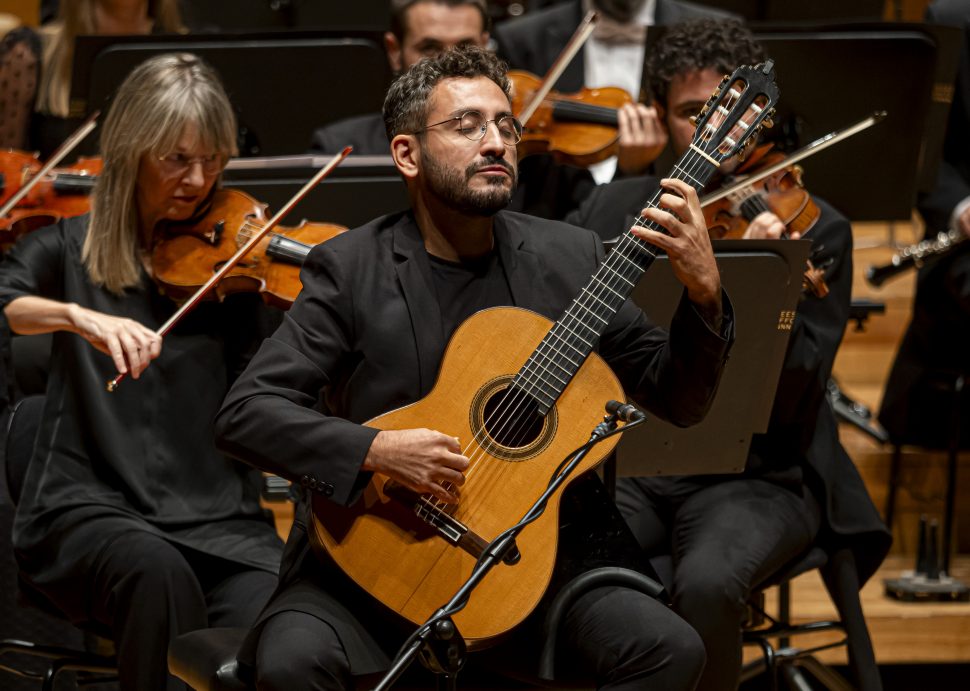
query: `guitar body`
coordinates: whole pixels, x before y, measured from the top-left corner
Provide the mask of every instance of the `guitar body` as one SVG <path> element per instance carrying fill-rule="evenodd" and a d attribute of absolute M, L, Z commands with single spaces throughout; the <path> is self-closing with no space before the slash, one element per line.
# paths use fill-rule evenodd
<path fill-rule="evenodd" d="M 555 470 L 569 453 L 586 442 L 603 415 L 607 400 L 625 400 L 621 385 L 604 361 L 594 353 L 588 357 L 546 417 L 531 416 L 532 425 L 513 438 L 505 437 L 493 408 L 510 381 L 536 349 L 552 325 L 546 318 L 523 309 L 503 307 L 480 311 L 461 325 L 446 348 L 435 388 L 422 400 L 369 421 L 366 425 L 384 430 L 426 427 L 459 438 L 462 452 L 472 460 L 456 508 L 425 502 L 415 494 L 401 498 L 401 487 L 376 474 L 355 504 L 348 509 L 314 496 L 310 536 L 315 549 L 323 549 L 349 577 L 390 609 L 419 625 L 450 599 L 472 571 L 482 546 L 518 521 L 545 490 Z M 473 593 L 466 607 L 453 618 L 470 647 L 481 647 L 519 624 L 536 606 L 550 581 L 556 554 L 560 492 L 551 499 L 544 514 L 522 532 L 516 541 L 521 558 L 514 564 L 499 563 Z M 615 437 L 595 446 L 569 480 L 596 466 L 616 445 Z M 468 530 L 460 540 L 454 539 L 454 528 Z"/>

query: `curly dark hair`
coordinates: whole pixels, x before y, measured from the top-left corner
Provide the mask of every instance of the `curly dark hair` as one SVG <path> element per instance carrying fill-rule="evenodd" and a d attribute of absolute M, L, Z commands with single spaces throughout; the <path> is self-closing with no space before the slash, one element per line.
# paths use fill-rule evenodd
<path fill-rule="evenodd" d="M 653 95 L 657 102 L 666 106 L 670 83 L 676 75 L 710 68 L 728 75 L 741 64 L 756 64 L 766 59 L 763 49 L 755 40 L 751 32 L 740 20 L 727 19 L 702 18 L 671 26 L 652 50 L 647 63 Z"/>
<path fill-rule="evenodd" d="M 497 84 L 511 101 L 511 84 L 507 76 L 508 66 L 492 53 L 476 46 L 462 46 L 436 56 L 422 59 L 398 77 L 387 92 L 383 107 L 383 117 L 387 135 L 389 140 L 398 134 L 416 132 L 424 126 L 430 108 L 429 99 L 434 88 L 442 79 L 486 77 Z"/>

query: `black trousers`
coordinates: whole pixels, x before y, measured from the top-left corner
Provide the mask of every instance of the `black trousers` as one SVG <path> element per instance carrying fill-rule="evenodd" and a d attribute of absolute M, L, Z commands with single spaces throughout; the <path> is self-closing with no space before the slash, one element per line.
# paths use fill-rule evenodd
<path fill-rule="evenodd" d="M 560 636 L 562 647 L 557 656 L 557 676 L 576 674 L 595 679 L 599 688 L 620 691 L 652 689 L 671 691 L 694 689 L 704 663 L 703 644 L 691 627 L 659 601 L 635 591 L 618 587 L 603 587 L 589 592 L 578 599 L 565 615 Z M 355 682 L 339 639 L 329 624 L 305 612 L 286 611 L 274 615 L 263 627 L 256 654 L 257 689 L 261 691 L 279 691 L 295 689 L 336 690 L 354 689 Z M 505 661 L 510 655 L 519 662 L 531 652 L 538 656 L 538 648 L 531 651 L 509 644 L 484 653 L 489 661 Z"/>
<path fill-rule="evenodd" d="M 623 478 L 618 481 L 616 501 L 642 547 L 650 554 L 667 553 L 673 556 L 673 579 L 670 588 L 674 609 L 702 636 L 708 661 L 697 689 L 732 690 L 738 687 L 742 657 L 741 627 L 748 597 L 755 587 L 811 547 L 820 526 L 822 510 L 806 487 L 800 493 L 765 480 L 742 477 L 718 481 L 684 478 Z"/>
<path fill-rule="evenodd" d="M 95 546 L 101 548 L 90 573 L 79 576 L 72 592 L 62 586 L 40 590 L 74 622 L 90 622 L 111 634 L 116 646 L 119 664 L 120 685 L 123 690 L 184 689 L 185 685 L 167 673 L 167 653 L 169 642 L 183 633 L 211 626 L 251 626 L 275 587 L 278 578 L 273 574 L 175 545 L 146 531 L 124 531 Z"/>

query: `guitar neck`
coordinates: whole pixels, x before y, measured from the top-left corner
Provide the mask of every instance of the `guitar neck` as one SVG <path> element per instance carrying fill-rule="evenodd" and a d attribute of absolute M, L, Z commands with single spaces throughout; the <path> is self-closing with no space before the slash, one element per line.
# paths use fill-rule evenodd
<path fill-rule="evenodd" d="M 550 410 L 597 343 L 613 317 L 629 297 L 640 278 L 657 256 L 656 247 L 636 237 L 629 228 L 624 231 L 616 245 L 604 258 L 598 269 L 556 322 L 517 374 L 513 385 L 531 396 L 536 402 L 540 414 L 544 415 Z M 690 148 L 674 167 L 670 177 L 678 178 L 700 191 L 711 177 L 717 166 Z M 666 233 L 664 228 L 640 216 L 633 225 Z M 663 190 L 658 190 L 645 207 L 657 207 Z"/>

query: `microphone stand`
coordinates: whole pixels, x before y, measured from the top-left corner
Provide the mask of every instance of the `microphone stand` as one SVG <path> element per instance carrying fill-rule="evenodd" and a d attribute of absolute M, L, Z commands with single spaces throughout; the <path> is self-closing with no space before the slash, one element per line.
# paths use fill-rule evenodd
<path fill-rule="evenodd" d="M 632 406 L 610 401 L 606 407 L 608 413 L 594 429 L 588 441 L 574 452 L 571 458 L 557 469 L 547 488 L 518 523 L 497 536 L 483 552 L 471 574 L 449 601 L 430 616 L 408 639 L 402 646 L 389 669 L 373 691 L 385 691 L 391 687 L 419 654 L 426 667 L 439 676 L 438 689 L 455 689 L 458 673 L 465 663 L 467 647 L 451 616 L 464 607 L 475 588 L 496 564 L 502 561 L 505 557 L 516 553 L 515 538 L 527 525 L 537 519 L 543 513 L 550 498 L 562 485 L 592 448 L 601 441 L 644 423 L 646 419 L 643 413 Z M 625 420 L 623 428 L 617 428 L 618 420 Z"/>

